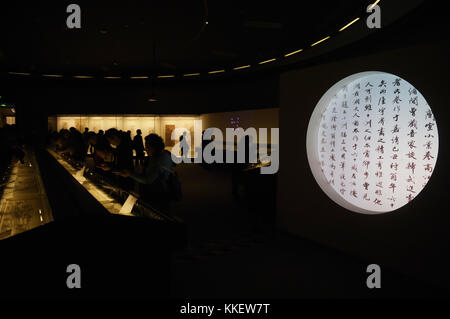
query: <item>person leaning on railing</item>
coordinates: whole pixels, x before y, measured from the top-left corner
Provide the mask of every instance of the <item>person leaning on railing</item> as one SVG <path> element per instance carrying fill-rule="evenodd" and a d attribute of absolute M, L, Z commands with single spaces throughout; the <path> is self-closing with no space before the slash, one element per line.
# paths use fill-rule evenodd
<path fill-rule="evenodd" d="M 165 145 L 161 137 L 156 134 L 151 134 L 145 137 L 145 149 L 149 155 L 144 164 L 144 169 L 142 174 L 138 174 L 128 170 L 124 170 L 115 173 L 118 175 L 131 178 L 143 186 L 141 189 L 141 198 L 148 202 L 158 210 L 164 213 L 169 213 L 171 197 L 169 183 L 169 178 L 174 169 L 175 164 L 173 163 L 170 152 L 164 149 Z"/>

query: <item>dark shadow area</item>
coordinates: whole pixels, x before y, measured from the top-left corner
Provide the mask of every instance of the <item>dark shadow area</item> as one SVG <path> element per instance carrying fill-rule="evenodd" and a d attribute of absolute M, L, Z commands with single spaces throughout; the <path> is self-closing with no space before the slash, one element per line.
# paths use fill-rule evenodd
<path fill-rule="evenodd" d="M 367 266 L 372 263 L 299 237 L 273 230 L 270 218 L 259 218 L 263 216 L 270 216 L 270 204 L 261 209 L 255 215 L 244 203 L 233 198 L 231 174 L 224 168 L 216 168 L 205 170 L 196 165 L 184 165 L 179 169 L 186 191 L 183 204 L 175 208 L 175 213 L 184 219 L 190 230 L 189 234 L 190 246 L 186 252 L 176 254 L 174 259 L 173 296 L 179 298 L 437 298 L 449 297 L 449 292 L 440 288 L 425 284 L 415 279 L 403 276 L 382 265 L 382 289 L 370 289 L 366 287 Z M 202 185 L 215 185 L 212 187 L 199 189 Z M 264 193 L 260 199 L 264 202 Z M 270 202 L 270 198 L 266 198 L 265 202 Z M 270 183 L 262 186 L 270 187 Z"/>

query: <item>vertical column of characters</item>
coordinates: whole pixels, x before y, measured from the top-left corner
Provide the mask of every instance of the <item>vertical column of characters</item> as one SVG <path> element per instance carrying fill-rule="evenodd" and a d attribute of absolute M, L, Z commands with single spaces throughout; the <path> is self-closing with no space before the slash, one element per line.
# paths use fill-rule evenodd
<path fill-rule="evenodd" d="M 391 131 L 392 135 L 391 136 L 392 152 L 390 164 L 390 179 L 389 188 L 392 192 L 388 198 L 391 207 L 394 207 L 397 199 L 396 195 L 398 191 L 398 187 L 397 186 L 399 177 L 398 174 L 399 165 L 398 163 L 399 159 L 400 145 L 401 140 L 400 137 L 400 128 L 399 126 L 400 108 L 396 106 L 394 102 L 397 101 L 397 95 L 392 102 L 393 103 L 392 107 L 394 112 L 392 118 L 393 122 Z M 393 93 L 395 96 L 395 93 L 398 88 L 395 88 L 395 83 L 397 83 L 397 78 L 393 83 L 394 89 Z M 386 88 L 383 92 L 386 93 Z"/>
<path fill-rule="evenodd" d="M 363 127 L 364 131 L 363 137 L 364 141 L 363 152 L 363 166 L 365 169 L 363 173 L 364 179 L 364 183 L 362 184 L 364 193 L 363 196 L 363 200 L 370 202 L 372 198 L 369 196 L 370 188 L 369 178 L 370 174 L 369 169 L 371 158 L 372 127 L 376 123 L 373 123 L 372 94 L 372 86 L 366 84 L 364 91 L 365 94 L 364 101 Z"/>
<path fill-rule="evenodd" d="M 422 186 L 423 188 L 430 178 L 434 168 L 432 162 L 437 156 L 437 138 L 436 123 L 435 119 L 429 106 L 426 103 L 425 125 L 426 131 L 424 148 L 425 146 L 423 157 L 424 164 L 423 165 L 424 169 L 423 184 Z M 416 95 L 413 100 L 413 101 L 417 99 L 417 92 L 415 89 L 411 92 Z"/>
<path fill-rule="evenodd" d="M 352 99 L 351 114 L 351 120 L 352 128 L 351 126 L 352 140 L 352 151 L 351 155 L 352 163 L 351 170 L 352 172 L 350 184 L 350 196 L 354 198 L 358 198 L 358 193 L 356 189 L 357 183 L 358 166 L 357 164 L 359 147 L 358 146 L 359 139 L 360 117 L 360 103 L 359 94 L 360 96 L 361 82 L 354 85 L 351 97 Z"/>
<path fill-rule="evenodd" d="M 386 143 L 385 138 L 385 103 L 386 103 L 384 95 L 380 93 L 378 116 L 376 119 L 377 121 L 377 128 L 378 135 L 376 139 L 374 159 L 376 161 L 375 166 L 375 190 L 374 195 L 375 197 L 373 202 L 375 205 L 382 206 L 383 204 L 383 163 L 385 154 L 384 145 Z M 386 89 L 386 83 L 382 80 L 378 86 L 380 90 Z M 370 86 L 373 87 L 373 85 Z"/>
<path fill-rule="evenodd" d="M 348 104 L 347 102 L 348 86 L 345 86 L 342 91 L 343 97 L 340 107 L 339 117 L 340 117 L 338 122 L 343 124 L 339 131 L 340 135 L 340 140 L 339 159 L 340 161 L 339 166 L 341 171 L 339 176 L 340 182 L 340 187 L 339 191 L 343 197 L 345 196 L 347 185 L 345 170 L 346 170 L 346 158 L 347 150 L 346 146 L 347 146 L 346 142 L 347 134 L 347 118 Z M 332 129 L 336 133 L 337 126 L 336 122 L 337 116 L 332 116 Z"/>
<path fill-rule="evenodd" d="M 319 150 L 320 158 L 320 162 L 321 172 L 325 174 L 326 177 L 325 171 L 326 167 L 325 166 L 325 157 L 327 153 L 326 146 L 327 148 L 327 133 L 326 131 L 327 127 L 326 123 L 327 111 L 326 109 L 321 115 L 321 123 L 322 123 L 319 129 L 320 146 L 320 152 Z"/>
<path fill-rule="evenodd" d="M 326 148 L 327 142 L 327 137 L 326 130 L 327 126 L 326 125 L 326 121 L 327 111 L 325 110 L 321 115 L 321 123 L 322 123 L 319 129 L 320 147 L 320 152 L 319 150 L 320 157 L 320 161 L 321 171 L 325 174 L 324 170 L 325 168 L 325 156 L 327 152 Z"/>
<path fill-rule="evenodd" d="M 401 150 L 407 152 L 405 155 L 406 162 L 407 162 L 405 167 L 408 177 L 406 180 L 407 185 L 405 191 L 408 191 L 408 185 L 415 182 L 412 176 L 416 175 L 415 174 L 416 162 L 415 163 L 416 158 L 414 149 L 416 148 L 414 139 L 415 133 L 414 128 L 417 129 L 416 120 L 415 122 L 414 118 L 406 121 L 408 124 L 406 128 L 405 127 L 407 134 L 403 133 L 403 134 L 407 140 L 407 144 L 408 148 L 405 150 Z M 400 102 L 402 101 L 400 97 L 400 93 L 401 79 L 397 78 L 391 83 L 395 89 L 394 94 L 394 98 L 392 102 L 393 106 L 395 112 L 400 113 Z M 398 124 L 394 128 L 393 133 L 398 133 L 399 131 Z M 412 195 L 410 194 L 407 196 L 408 202 L 412 200 Z M 398 118 L 398 114 L 394 115 Z M 413 129 L 410 132 L 409 129 Z M 400 176 L 403 178 L 405 176 Z"/>
<path fill-rule="evenodd" d="M 329 106 L 325 109 L 321 115 L 321 124 L 319 128 L 320 150 L 319 152 L 320 156 L 320 161 L 321 171 L 323 172 L 326 179 L 328 183 L 332 184 L 332 177 L 329 177 L 334 175 L 332 161 L 328 166 L 328 159 L 332 156 L 331 151 L 333 148 L 333 144 L 329 139 L 330 135 L 328 129 L 328 124 L 327 124 L 331 117 L 331 108 L 336 106 L 336 97 L 333 97 L 332 101 L 331 101 Z"/>
<path fill-rule="evenodd" d="M 393 123 L 393 127 L 391 131 L 392 132 L 391 139 L 392 153 L 390 157 L 391 161 L 390 160 L 389 184 L 388 188 L 389 190 L 389 196 L 387 199 L 390 203 L 390 207 L 393 208 L 397 199 L 397 191 L 398 173 L 399 147 L 400 143 L 398 123 L 399 121 L 399 114 L 394 114 L 393 119 L 392 117 Z M 386 94 L 386 81 L 382 80 L 379 86 L 380 88 L 380 94 Z"/>
<path fill-rule="evenodd" d="M 409 92 L 410 96 L 409 101 L 409 114 L 407 132 L 408 146 L 409 148 L 406 154 L 405 153 L 408 162 L 407 167 L 410 171 L 407 178 L 406 183 L 407 183 L 406 190 L 407 194 L 406 198 L 409 203 L 415 196 L 416 190 L 414 189 L 416 182 L 416 163 L 417 157 L 415 148 L 417 148 L 415 139 L 418 131 L 418 122 L 416 117 L 418 102 L 417 95 L 417 91 L 414 98 L 413 92 L 410 87 Z"/>
<path fill-rule="evenodd" d="M 321 162 L 322 169 L 325 170 L 325 176 L 327 179 L 328 183 L 334 186 L 335 182 L 334 178 L 336 167 L 336 157 L 335 152 L 336 140 L 335 133 L 332 139 L 331 134 L 328 123 L 337 111 L 336 108 L 336 97 L 334 97 L 330 103 L 328 108 L 324 112 L 322 116 L 322 123 L 320 127 L 321 131 L 321 148 L 320 152 Z"/>
<path fill-rule="evenodd" d="M 329 154 L 330 166 L 329 165 L 330 171 L 330 180 L 329 182 L 334 188 L 335 184 L 335 178 L 337 161 L 336 156 L 336 132 L 330 131 L 329 134 L 330 134 L 329 143 L 330 150 Z M 330 106 L 331 106 L 331 115 L 330 120 L 333 120 L 333 118 L 338 116 L 338 111 L 337 98 L 335 97 L 332 102 Z"/>

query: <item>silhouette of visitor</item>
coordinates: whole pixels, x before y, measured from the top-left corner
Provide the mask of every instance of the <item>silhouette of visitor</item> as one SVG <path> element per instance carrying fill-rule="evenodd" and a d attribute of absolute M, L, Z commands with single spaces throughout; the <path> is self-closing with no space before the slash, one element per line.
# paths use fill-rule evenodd
<path fill-rule="evenodd" d="M 144 146 L 142 137 L 142 133 L 140 129 L 138 129 L 134 138 L 133 139 L 133 147 L 136 153 L 136 164 L 142 166 L 144 163 Z"/>
<path fill-rule="evenodd" d="M 190 148 L 188 141 L 187 143 L 186 135 L 186 131 L 185 133 L 184 131 L 182 136 L 180 136 L 180 140 L 181 156 L 183 159 L 184 162 L 186 159 L 187 161 Z"/>

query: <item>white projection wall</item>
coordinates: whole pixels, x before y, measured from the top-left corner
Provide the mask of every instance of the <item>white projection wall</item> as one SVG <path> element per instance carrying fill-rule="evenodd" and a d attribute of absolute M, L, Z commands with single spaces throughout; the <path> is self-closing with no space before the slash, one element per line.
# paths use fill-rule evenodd
<path fill-rule="evenodd" d="M 435 119 L 430 107 L 420 92 L 405 80 L 391 74 L 378 72 L 363 72 L 348 77 L 339 82 L 326 92 L 317 105 L 310 119 L 307 137 L 307 149 L 309 163 L 316 180 L 327 195 L 336 202 L 351 211 L 368 214 L 386 213 L 397 209 L 411 202 L 427 184 L 435 167 L 438 154 L 438 132 Z"/>

